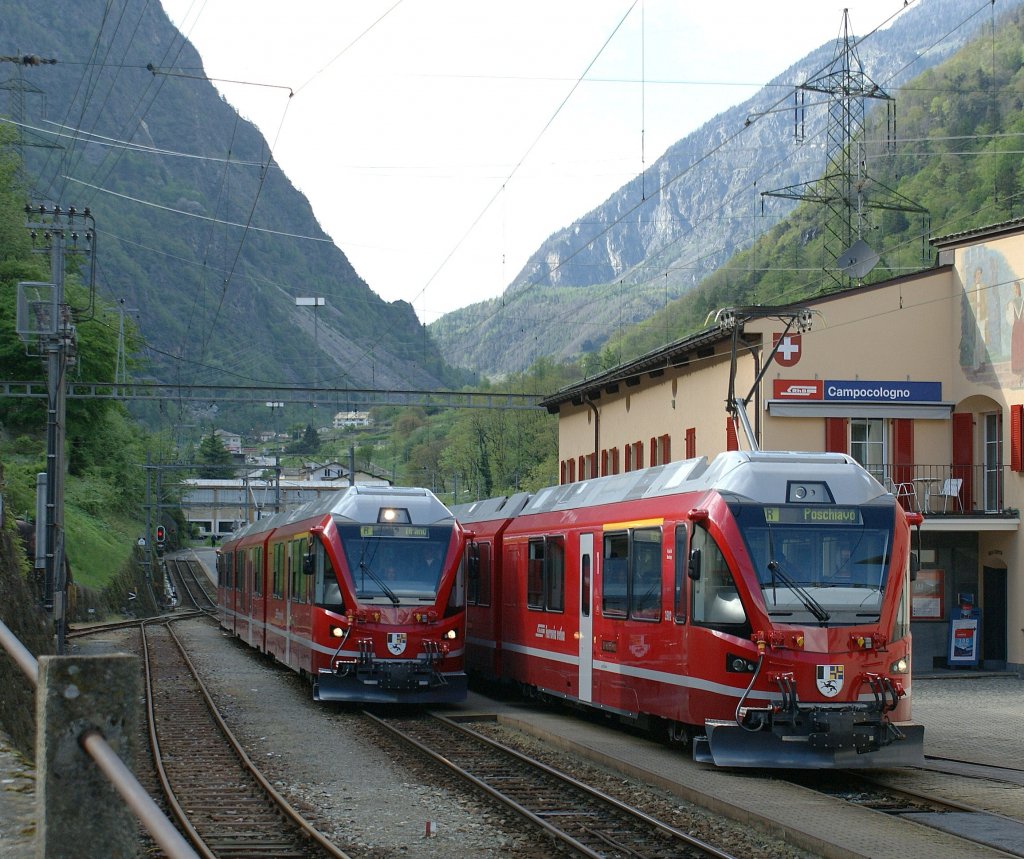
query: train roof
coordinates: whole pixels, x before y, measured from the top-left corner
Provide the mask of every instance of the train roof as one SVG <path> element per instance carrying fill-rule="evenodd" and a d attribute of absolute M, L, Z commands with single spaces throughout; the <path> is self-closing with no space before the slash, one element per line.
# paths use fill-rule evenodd
<path fill-rule="evenodd" d="M 408 511 L 410 525 L 448 525 L 456 523 L 453 514 L 430 490 L 424 488 L 363 485 L 356 485 L 340 489 L 336 492 L 322 495 L 298 507 L 249 524 L 235 531 L 227 542 L 233 543 L 255 534 L 268 532 L 309 519 L 318 519 L 330 514 L 338 522 L 376 523 L 382 507 L 396 507 Z"/>
<path fill-rule="evenodd" d="M 826 501 L 847 504 L 864 504 L 886 496 L 886 491 L 852 456 L 836 453 L 773 451 L 733 451 L 720 454 L 710 463 L 705 456 L 629 472 L 545 488 L 523 500 L 523 493 L 458 506 L 453 510 L 460 522 L 469 523 L 525 515 L 696 492 L 716 491 L 724 495 L 764 503 L 784 503 L 805 500 L 803 496 L 794 496 L 794 487 L 803 484 L 813 493 L 823 484 L 828 487 L 828 498 L 806 498 L 807 503 Z"/>
<path fill-rule="evenodd" d="M 452 511 L 459 523 L 473 523 L 510 518 L 519 514 L 531 497 L 529 493 L 522 492 L 509 496 L 501 496 L 454 506 Z"/>

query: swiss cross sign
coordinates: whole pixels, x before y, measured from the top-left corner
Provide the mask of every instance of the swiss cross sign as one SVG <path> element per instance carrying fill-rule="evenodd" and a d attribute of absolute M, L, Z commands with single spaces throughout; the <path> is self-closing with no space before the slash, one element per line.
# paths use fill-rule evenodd
<path fill-rule="evenodd" d="M 800 359 L 802 347 L 800 334 L 787 334 L 785 335 L 777 333 L 773 335 L 773 346 L 778 344 L 778 349 L 775 355 L 775 361 L 779 364 L 786 367 L 794 366 Z"/>

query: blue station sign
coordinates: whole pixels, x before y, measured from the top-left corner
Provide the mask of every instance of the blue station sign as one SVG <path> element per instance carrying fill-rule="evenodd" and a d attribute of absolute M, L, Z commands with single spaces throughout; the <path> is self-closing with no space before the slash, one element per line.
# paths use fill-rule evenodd
<path fill-rule="evenodd" d="M 941 382 L 881 381 L 849 380 L 825 380 L 824 385 L 824 400 L 829 401 L 891 403 L 920 402 L 941 402 Z"/>

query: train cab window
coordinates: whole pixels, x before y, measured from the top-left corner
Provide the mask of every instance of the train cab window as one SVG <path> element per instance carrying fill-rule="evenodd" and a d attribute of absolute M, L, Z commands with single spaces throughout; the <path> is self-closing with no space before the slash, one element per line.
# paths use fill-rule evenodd
<path fill-rule="evenodd" d="M 720 549 L 705 528 L 695 527 L 692 535 L 690 557 L 691 575 L 696 575 L 691 584 L 692 603 L 691 614 L 694 623 L 708 626 L 734 628 L 738 625 L 747 624 L 747 618 L 730 569 Z"/>
<path fill-rule="evenodd" d="M 272 595 L 276 598 L 283 598 L 284 569 L 284 543 L 274 544 L 273 550 Z"/>
<path fill-rule="evenodd" d="M 491 599 L 491 578 L 492 574 L 491 555 L 491 544 L 487 542 L 473 542 L 468 545 L 465 556 L 467 565 L 467 602 L 474 605 L 489 606 Z"/>
<path fill-rule="evenodd" d="M 559 612 L 564 611 L 564 546 L 561 537 L 549 537 L 529 541 L 528 569 L 527 574 L 527 604 L 530 609 Z"/>
<path fill-rule="evenodd" d="M 661 561 L 661 533 L 659 528 L 645 528 L 604 534 L 604 572 L 602 582 L 602 612 L 607 616 L 656 621 L 660 619 L 662 596 Z"/>
<path fill-rule="evenodd" d="M 675 622 L 684 623 L 686 619 L 686 584 L 688 564 L 689 560 L 687 530 L 685 524 L 677 524 L 675 534 L 675 558 L 674 581 L 674 604 L 673 608 Z"/>
<path fill-rule="evenodd" d="M 322 543 L 318 540 L 313 543 L 314 558 L 315 598 L 316 605 L 338 612 L 344 612 L 344 600 L 342 596 L 337 575 L 330 558 L 325 551 Z"/>

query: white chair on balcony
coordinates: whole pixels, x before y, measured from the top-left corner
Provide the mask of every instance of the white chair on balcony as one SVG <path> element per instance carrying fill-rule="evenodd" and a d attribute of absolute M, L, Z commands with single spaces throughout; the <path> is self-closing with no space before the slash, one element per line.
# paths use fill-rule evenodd
<path fill-rule="evenodd" d="M 913 483 L 909 482 L 897 482 L 887 476 L 885 479 L 886 489 L 896 497 L 897 502 L 902 504 L 905 510 L 916 511 L 917 505 L 917 494 Z M 903 504 L 901 499 L 906 499 L 906 504 Z"/>
<path fill-rule="evenodd" d="M 963 481 L 961 478 L 946 478 L 943 482 L 939 489 L 930 493 L 930 498 L 937 498 L 941 497 L 943 501 L 943 513 L 947 512 L 947 507 L 950 499 L 954 499 L 956 505 L 962 514 L 964 510 L 963 502 L 960 495 L 961 488 Z"/>

